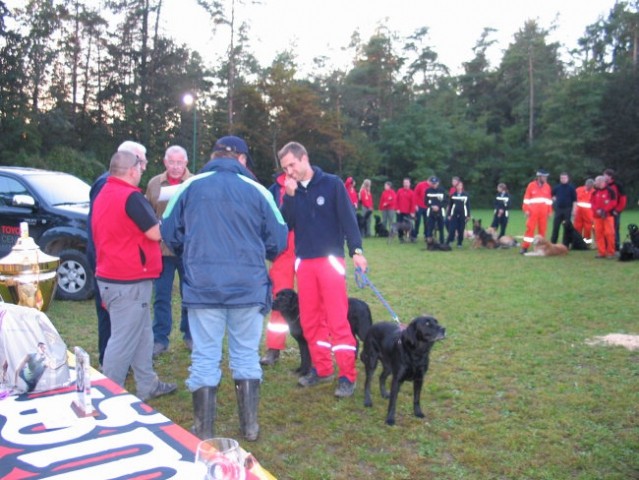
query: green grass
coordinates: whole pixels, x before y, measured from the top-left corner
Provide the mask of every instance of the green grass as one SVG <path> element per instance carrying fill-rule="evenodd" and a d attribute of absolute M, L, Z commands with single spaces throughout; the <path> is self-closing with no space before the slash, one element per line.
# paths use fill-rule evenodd
<path fill-rule="evenodd" d="M 425 311 L 434 315 L 447 329 L 447 339 L 434 346 L 422 398 L 426 419 L 412 416 L 412 384 L 404 383 L 398 402 L 396 427 L 384 424 L 387 403 L 374 388 L 372 409 L 363 408 L 363 367 L 358 363 L 361 376 L 353 399 L 335 400 L 331 384 L 308 389 L 297 388 L 293 370 L 299 363 L 299 354 L 292 338 L 278 365 L 265 369 L 260 410 L 261 437 L 257 443 L 241 442 L 279 479 L 585 479 L 639 479 L 639 352 L 619 347 L 588 346 L 586 339 L 610 333 L 639 334 L 637 291 L 639 262 L 595 260 L 595 252 L 571 252 L 567 257 L 526 258 L 511 250 L 475 250 L 466 242 L 464 248 L 450 252 L 426 252 L 422 243 L 388 245 L 384 239 L 365 239 L 365 250 L 370 266 L 369 277 L 404 322 Z M 191 397 L 182 383 L 188 374 L 189 359 L 175 324 L 170 352 L 156 360 L 156 369 L 163 379 L 177 381 L 181 390 L 175 395 L 150 401 L 151 405 L 187 429 L 192 423 Z M 69 346 L 81 345 L 96 357 L 96 320 L 92 302 L 56 302 L 47 313 Z M 220 388 L 217 434 L 240 438 L 232 381 L 227 369 Z M 350 294 L 368 301 L 375 321 L 390 321 L 389 314 L 370 289 L 358 290 L 350 269 Z M 514 211 L 508 233 L 523 234 L 523 216 Z M 639 223 L 639 212 L 626 212 L 623 217 L 622 239 L 628 223 Z M 475 212 L 485 225 L 490 223 L 490 211 Z M 177 319 L 179 295 L 173 306 Z"/>

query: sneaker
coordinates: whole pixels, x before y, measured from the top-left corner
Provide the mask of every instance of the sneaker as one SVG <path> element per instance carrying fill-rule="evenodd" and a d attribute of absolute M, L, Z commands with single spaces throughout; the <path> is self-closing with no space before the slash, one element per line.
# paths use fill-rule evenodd
<path fill-rule="evenodd" d="M 144 397 L 140 397 L 142 401 L 147 401 L 151 399 L 159 397 L 173 392 L 177 389 L 177 385 L 174 383 L 166 383 L 159 380 L 155 388 L 149 395 Z"/>
<path fill-rule="evenodd" d="M 314 368 L 306 375 L 298 378 L 298 385 L 302 387 L 311 387 L 323 383 L 327 383 L 331 382 L 334 378 L 334 374 L 330 374 L 325 376 L 319 376 Z"/>
<path fill-rule="evenodd" d="M 519 252 L 519 253 L 523 255 L 523 254 L 527 253 L 527 250 L 529 249 L 525 248 L 521 248 Z"/>
<path fill-rule="evenodd" d="M 259 363 L 265 366 L 271 366 L 275 364 L 279 359 L 280 354 L 280 350 L 274 349 L 268 349 L 265 354 L 265 355 L 260 358 Z"/>
<path fill-rule="evenodd" d="M 349 397 L 353 396 L 356 384 L 355 382 L 351 382 L 345 377 L 340 377 L 338 381 L 338 385 L 335 391 L 335 396 L 340 398 Z"/>

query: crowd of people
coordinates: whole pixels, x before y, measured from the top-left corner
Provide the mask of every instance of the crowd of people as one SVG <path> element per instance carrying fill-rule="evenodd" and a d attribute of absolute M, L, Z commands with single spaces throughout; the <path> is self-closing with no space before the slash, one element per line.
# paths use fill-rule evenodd
<path fill-rule="evenodd" d="M 102 371 L 122 387 L 131 368 L 139 397 L 144 401 L 174 392 L 178 385 L 160 380 L 153 369 L 153 358 L 168 352 L 173 323 L 171 304 L 176 272 L 181 296 L 180 329 L 185 346 L 192 354 L 186 386 L 192 396 L 194 422 L 193 431 L 201 439 L 215 436 L 217 393 L 222 377 L 223 341 L 228 334 L 228 357 L 237 399 L 240 429 L 245 439 L 253 442 L 259 435 L 258 410 L 264 366 L 276 364 L 285 345 L 289 327 L 279 312 L 271 312 L 266 327 L 264 355 L 259 354 L 264 321 L 279 290 L 298 288 L 300 321 L 310 352 L 312 369 L 297 380 L 301 389 L 336 381 L 335 397 L 352 397 L 356 386 L 356 344 L 347 319 L 346 256 L 351 256 L 354 267 L 366 272 L 368 263 L 363 251 L 363 237 L 370 236 L 374 199 L 371 179 L 364 179 L 358 192 L 354 178 L 343 180 L 312 165 L 306 148 L 297 142 L 289 142 L 277 153 L 281 168 L 269 190 L 260 184 L 252 172 L 254 166 L 247 144 L 240 137 L 228 136 L 216 140 L 210 160 L 196 175 L 189 171 L 187 151 L 176 144 L 167 149 L 163 159 L 165 171 L 149 180 L 145 193 L 138 187 L 147 165 L 145 146 L 133 141 L 123 142 L 111 158 L 109 170 L 92 184 L 88 252 L 95 271 L 99 361 Z M 548 185 L 548 172 L 541 168 L 527 187 L 522 201 L 527 224 L 520 250 L 525 254 L 536 233 L 545 237 L 548 219 L 554 211 L 552 242 L 557 241 L 561 224 L 571 220 L 588 244 L 597 238 L 598 258 L 613 258 L 619 248 L 619 219 L 627 200 L 611 169 L 575 189 L 565 171 L 555 187 Z M 415 243 L 422 228 L 424 241 L 463 246 L 466 225 L 471 217 L 470 197 L 460 177 L 453 177 L 447 190 L 434 175 L 412 187 L 408 177 L 396 191 L 390 181 L 385 183 L 378 202 L 382 224 L 389 230 L 395 222 L 411 222 L 409 239 Z M 506 234 L 512 201 L 506 184 L 497 184 L 492 225 L 500 237 Z"/>
<path fill-rule="evenodd" d="M 589 178 L 579 188 L 572 185 L 568 172 L 560 172 L 558 183 L 552 187 L 548 183 L 549 172 L 540 168 L 525 189 L 522 208 L 527 220 L 520 253 L 526 253 L 534 240 L 535 234 L 546 236 L 548 221 L 552 216 L 551 243 L 557 243 L 562 226 L 569 222 L 588 245 L 592 244 L 595 237 L 600 240 L 596 243 L 598 251 L 596 258 L 616 258 L 620 247 L 619 226 L 620 216 L 626 206 L 627 198 L 612 169 L 607 169 L 594 179 Z M 391 231 L 394 224 L 411 223 L 410 242 L 416 242 L 422 223 L 424 240 L 428 243 L 436 242 L 459 247 L 463 245 L 465 229 L 471 217 L 470 197 L 460 176 L 453 176 L 448 190 L 443 188 L 438 177 L 433 176 L 419 182 L 412 188 L 410 178 L 404 178 L 401 187 L 395 191 L 391 182 L 385 182 L 378 203 L 381 224 L 386 232 Z M 493 201 L 493 217 L 491 226 L 500 238 L 506 235 L 512 199 L 505 183 L 498 183 Z M 365 179 L 358 196 L 353 177 L 348 177 L 345 182 L 353 208 L 364 218 L 372 203 L 371 180 Z M 365 224 L 363 236 L 370 236 L 370 224 Z"/>
<path fill-rule="evenodd" d="M 171 298 L 177 272 L 181 297 L 180 328 L 185 345 L 192 353 L 186 386 L 192 396 L 194 424 L 192 430 L 200 439 L 214 437 L 218 391 L 222 376 L 223 341 L 228 334 L 228 357 L 237 399 L 240 429 L 245 440 L 254 441 L 259 437 L 258 408 L 263 377 L 262 366 L 277 362 L 289 328 L 281 317 L 273 312 L 267 325 L 267 352 L 261 359 L 259 353 L 265 316 L 270 312 L 273 297 L 279 290 L 297 285 L 301 323 L 309 345 L 313 369 L 297 381 L 303 389 L 334 380 L 334 361 L 337 367 L 336 397 L 352 397 L 356 384 L 356 343 L 347 320 L 346 253 L 352 258 L 354 267 L 367 271 L 367 261 L 363 253 L 361 232 L 354 212 L 358 206 L 372 212 L 371 181 L 364 181 L 354 203 L 342 179 L 311 164 L 305 146 L 293 141 L 277 152 L 282 170 L 268 191 L 252 173 L 254 165 L 247 144 L 240 137 L 228 136 L 217 139 L 209 162 L 194 176 L 188 169 L 188 153 L 180 146 L 170 146 L 164 154 L 165 171 L 149 180 L 145 195 L 138 186 L 147 167 L 146 147 L 130 140 L 121 144 L 111 159 L 109 169 L 92 184 L 89 224 L 89 258 L 95 268 L 99 360 L 102 371 L 122 387 L 131 368 L 139 397 L 145 401 L 174 392 L 178 385 L 160 380 L 153 368 L 153 358 L 168 352 L 172 327 Z"/>

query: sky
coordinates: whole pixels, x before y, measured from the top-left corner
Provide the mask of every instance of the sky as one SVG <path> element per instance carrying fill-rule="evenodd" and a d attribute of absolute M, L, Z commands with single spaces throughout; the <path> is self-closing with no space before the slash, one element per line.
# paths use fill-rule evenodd
<path fill-rule="evenodd" d="M 263 66 L 270 65 L 278 52 L 291 48 L 296 52 L 301 71 L 308 73 L 313 69 L 313 58 L 320 56 L 329 57 L 333 66 L 346 68 L 352 60 L 353 53 L 344 51 L 354 31 L 359 30 L 361 40 L 365 43 L 380 23 L 404 37 L 425 26 L 429 28 L 428 44 L 439 56 L 438 60 L 456 74 L 463 72 L 462 63 L 471 60 L 474 56 L 472 50 L 486 26 L 498 30 L 490 38 L 498 41 L 488 52 L 493 67 L 498 65 L 503 52 L 512 41 L 514 35 L 528 19 L 537 20 L 542 28 L 549 30 L 555 24 L 557 29 L 549 36 L 550 41 L 557 41 L 569 48 L 575 48 L 587 25 L 597 22 L 599 17 L 607 17 L 616 0 L 336 0 L 261 0 L 261 5 L 250 4 L 251 0 L 236 0 L 236 21 L 248 23 L 251 49 Z M 229 44 L 229 31 L 221 28 L 215 33 L 207 13 L 193 0 L 164 0 L 163 27 L 166 33 L 201 53 L 207 63 L 224 54 Z M 231 0 L 224 0 L 228 6 Z"/>

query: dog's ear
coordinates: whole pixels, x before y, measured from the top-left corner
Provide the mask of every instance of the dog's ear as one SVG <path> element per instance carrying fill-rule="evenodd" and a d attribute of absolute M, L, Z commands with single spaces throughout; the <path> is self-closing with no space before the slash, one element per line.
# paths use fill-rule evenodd
<path fill-rule="evenodd" d="M 407 327 L 402 330 L 401 337 L 402 344 L 409 349 L 414 349 L 417 343 L 416 330 L 415 320 L 412 320 Z"/>

